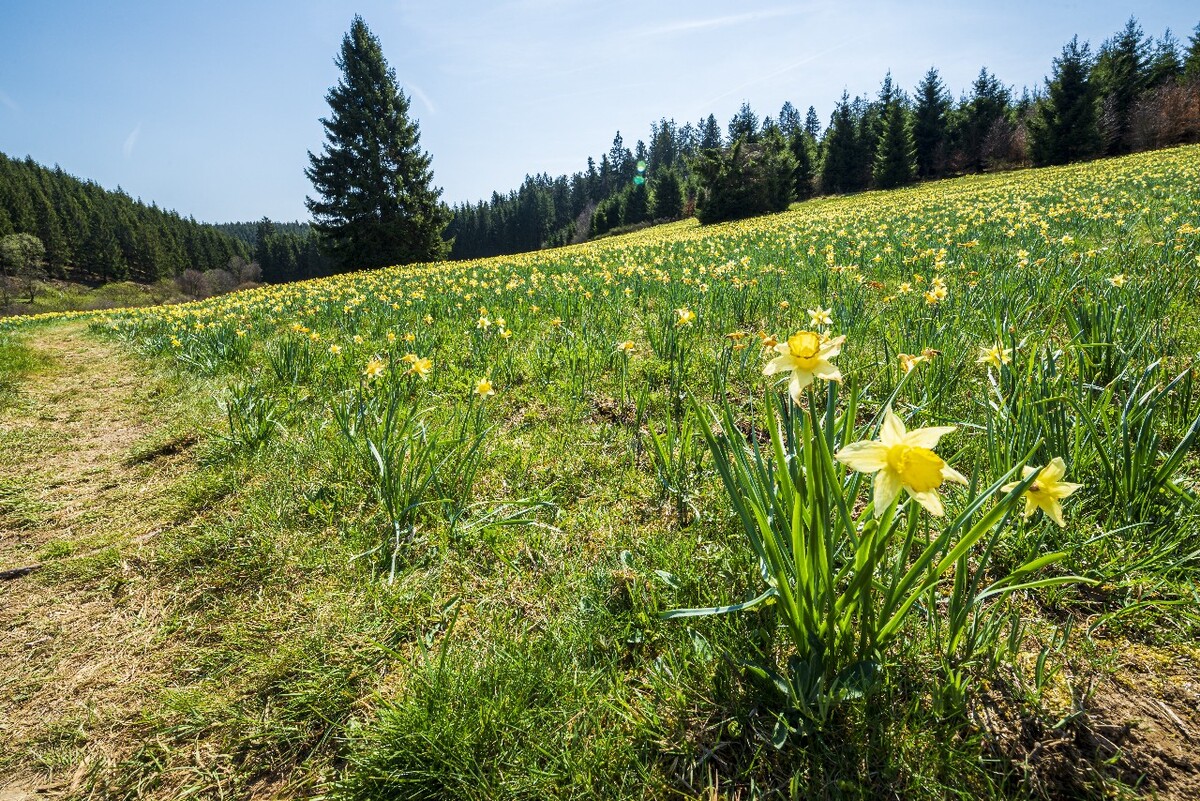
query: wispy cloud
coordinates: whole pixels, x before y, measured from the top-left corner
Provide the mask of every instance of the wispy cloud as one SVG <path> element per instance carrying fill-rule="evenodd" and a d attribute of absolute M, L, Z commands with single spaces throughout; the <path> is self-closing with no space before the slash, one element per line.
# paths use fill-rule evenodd
<path fill-rule="evenodd" d="M 126 138 L 122 147 L 123 154 L 126 159 L 130 158 L 139 139 L 142 125 L 140 121 Z"/>
<path fill-rule="evenodd" d="M 777 8 L 751 12 L 700 19 L 686 20 L 636 31 L 635 35 L 641 37 L 652 37 L 706 30 L 727 28 L 747 23 L 796 15 L 802 13 L 802 9 L 792 8 Z"/>
<path fill-rule="evenodd" d="M 7 94 L 4 91 L 0 90 L 0 104 L 7 108 L 15 114 L 21 113 L 21 109 L 15 101 Z"/>
<path fill-rule="evenodd" d="M 428 96 L 420 87 L 410 83 L 405 86 L 411 96 L 416 97 L 427 109 L 430 115 L 436 114 L 436 109 Z"/>
<path fill-rule="evenodd" d="M 791 63 L 772 72 L 767 73 L 733 87 L 711 98 L 698 108 L 702 109 L 710 109 L 716 102 L 750 87 L 775 78 L 799 68 L 807 64 L 820 59 L 836 51 L 853 43 L 855 39 L 849 39 L 818 52 L 812 54 L 798 61 Z"/>

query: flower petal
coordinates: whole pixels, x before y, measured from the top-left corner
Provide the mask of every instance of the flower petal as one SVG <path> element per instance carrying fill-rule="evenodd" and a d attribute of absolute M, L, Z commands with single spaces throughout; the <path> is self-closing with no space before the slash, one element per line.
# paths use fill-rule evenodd
<path fill-rule="evenodd" d="M 777 373 L 790 371 L 795 369 L 795 360 L 791 355 L 786 353 L 775 358 L 766 364 L 763 369 L 764 375 L 773 375 Z"/>
<path fill-rule="evenodd" d="M 903 423 L 890 407 L 885 412 L 884 419 L 880 431 L 880 442 L 889 445 L 898 444 L 903 440 L 906 433 L 905 427 Z"/>
<path fill-rule="evenodd" d="M 813 374 L 808 371 L 796 369 L 792 374 L 789 384 L 789 392 L 793 401 L 799 406 L 802 391 L 811 384 L 813 383 Z"/>
<path fill-rule="evenodd" d="M 820 361 L 811 371 L 813 376 L 827 381 L 838 382 L 842 381 L 842 375 L 837 367 L 825 361 Z"/>
<path fill-rule="evenodd" d="M 860 441 L 847 445 L 837 452 L 834 459 L 858 472 L 871 473 L 882 470 L 887 466 L 888 447 L 879 441 Z"/>
<path fill-rule="evenodd" d="M 1043 511 L 1060 527 L 1065 528 L 1066 524 L 1062 514 L 1062 508 L 1058 501 L 1052 498 L 1049 498 L 1039 504 Z"/>
<path fill-rule="evenodd" d="M 899 477 L 893 470 L 883 469 L 877 472 L 874 481 L 874 513 L 876 518 L 881 517 L 886 510 L 900 493 L 902 487 Z"/>
<path fill-rule="evenodd" d="M 1066 470 L 1066 466 L 1064 460 L 1060 457 L 1054 457 L 1047 466 L 1043 467 L 1039 476 L 1039 481 L 1049 484 L 1057 483 L 1065 476 Z"/>
<path fill-rule="evenodd" d="M 1050 497 L 1057 499 L 1067 498 L 1083 486 L 1081 484 L 1066 482 L 1057 482 L 1046 489 L 1045 493 Z"/>
<path fill-rule="evenodd" d="M 904 436 L 904 444 L 917 447 L 932 449 L 936 447 L 941 437 L 956 431 L 956 426 L 939 426 L 916 429 L 907 432 Z"/>
<path fill-rule="evenodd" d="M 930 490 L 923 492 L 915 492 L 906 487 L 909 494 L 915 501 L 928 511 L 935 516 L 940 517 L 944 516 L 945 512 L 940 498 L 935 490 Z"/>
<path fill-rule="evenodd" d="M 965 485 L 969 483 L 968 479 L 958 471 L 946 464 L 944 464 L 941 470 L 941 475 L 944 481 L 949 481 Z"/>
<path fill-rule="evenodd" d="M 831 359 L 839 355 L 842 346 L 846 338 L 844 334 L 840 336 L 832 339 L 822 345 L 818 354 L 823 359 Z"/>

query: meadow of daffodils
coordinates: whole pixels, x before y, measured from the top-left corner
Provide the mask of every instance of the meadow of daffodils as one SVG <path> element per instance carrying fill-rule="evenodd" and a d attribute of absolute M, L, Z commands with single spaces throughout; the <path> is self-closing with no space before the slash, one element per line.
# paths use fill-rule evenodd
<path fill-rule="evenodd" d="M 1002 681 L 1034 709 L 1061 676 L 1052 666 L 1065 614 L 1042 614 L 1087 596 L 1081 622 L 1134 621 L 1149 593 L 1169 605 L 1184 602 L 1198 565 L 1200 390 L 1195 383 L 1200 334 L 1200 147 L 1187 147 L 1089 164 L 956 179 L 895 191 L 810 201 L 782 214 L 704 228 L 692 220 L 572 247 L 477 261 L 406 266 L 240 292 L 199 303 L 93 314 L 93 329 L 212 388 L 218 399 L 211 435 L 229 459 L 254 459 L 265 476 L 286 452 L 296 495 L 324 537 L 342 538 L 359 581 L 398 591 L 438 560 L 464 560 L 487 542 L 487 563 L 510 574 L 512 604 L 542 603 L 550 620 L 587 608 L 587 577 L 601 570 L 624 601 L 606 611 L 637 632 L 608 644 L 629 674 L 658 676 L 666 650 L 726 656 L 746 690 L 770 714 L 729 737 L 768 740 L 776 750 L 818 731 L 914 663 L 929 676 L 937 715 L 968 706 L 973 687 Z M 470 618 L 461 635 L 485 650 L 494 632 L 515 626 L 484 601 L 497 584 L 461 578 L 452 589 Z M 631 712 L 614 730 L 651 725 Z M 697 692 L 683 692 L 687 710 L 706 708 Z"/>

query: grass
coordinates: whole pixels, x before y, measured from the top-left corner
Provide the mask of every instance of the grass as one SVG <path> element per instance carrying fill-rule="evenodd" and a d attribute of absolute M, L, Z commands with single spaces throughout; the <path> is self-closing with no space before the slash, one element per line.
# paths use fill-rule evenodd
<path fill-rule="evenodd" d="M 94 419 L 140 421 L 106 469 L 127 485 L 165 461 L 186 466 L 135 527 L 158 531 L 151 539 L 48 538 L 41 547 L 72 587 L 136 592 L 155 611 L 137 717 L 112 724 L 116 743 L 87 769 L 76 796 L 226 797 L 320 794 L 338 798 L 938 798 L 1186 796 L 1200 770 L 1171 716 L 1194 728 L 1200 515 L 1195 430 L 1200 398 L 1192 379 L 1200 329 L 1192 299 L 1200 288 L 1199 150 L 1186 148 L 1067 168 L 978 177 L 802 204 L 786 214 L 709 228 L 677 223 L 583 246 L 477 262 L 413 266 L 238 293 L 197 304 L 93 316 L 93 344 L 139 354 L 122 368 L 144 375 Z M 889 405 L 912 427 L 955 425 L 936 450 L 972 484 L 940 490 L 949 515 L 975 538 L 913 586 L 923 587 L 886 642 L 854 656 L 862 681 L 822 683 L 800 709 L 778 680 L 804 651 L 778 601 L 726 615 L 665 619 L 671 610 L 736 605 L 799 581 L 788 558 L 764 560 L 734 509 L 756 492 L 785 511 L 816 473 L 826 476 L 822 512 L 802 519 L 842 526 L 822 559 L 839 593 L 872 520 L 870 479 L 811 455 L 875 436 Z M 765 402 L 791 410 L 785 389 L 762 377 L 762 333 L 784 340 L 829 308 L 845 385 L 819 385 L 804 405 L 826 411 L 785 441 L 763 412 Z M 1065 529 L 986 488 L 1060 455 L 1082 490 L 1064 502 Z M 908 503 L 867 574 L 885 586 L 947 525 Z M 97 733 L 65 719 L 9 764 L 32 772 L 89 753 Z M 72 398 L 36 389 L 48 362 L 21 374 L 38 401 L 9 410 L 22 421 L 67 413 Z M 760 444 L 761 472 L 723 482 L 721 454 Z M 1020 590 L 974 600 L 984 588 L 1051 552 Z M 1 343 L 56 332 L 15 321 L 0 328 Z M 137 505 L 118 491 L 99 505 L 110 514 Z M 798 548 L 789 534 L 770 547 L 791 558 Z M 51 453 L 28 427 L 23 448 Z M 909 374 L 897 354 L 926 355 Z M 433 359 L 427 379 L 412 372 L 421 357 Z M 0 448 L 6 466 L 30 456 Z M 473 393 L 486 376 L 497 395 Z"/>

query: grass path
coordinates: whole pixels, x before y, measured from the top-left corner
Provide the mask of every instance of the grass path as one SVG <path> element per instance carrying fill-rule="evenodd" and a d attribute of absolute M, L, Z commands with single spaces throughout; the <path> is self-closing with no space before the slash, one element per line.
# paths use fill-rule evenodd
<path fill-rule="evenodd" d="M 147 544 L 174 519 L 169 489 L 188 466 L 185 441 L 155 442 L 164 429 L 163 406 L 171 401 L 162 384 L 113 346 L 87 334 L 79 324 L 36 329 L 26 341 L 37 366 L 21 378 L 15 402 L 0 411 L 0 570 L 40 565 L 40 569 L 0 583 L 0 801 L 69 796 L 93 769 L 118 758 L 156 681 L 161 648 L 155 644 L 162 622 L 162 604 L 143 567 Z"/>

